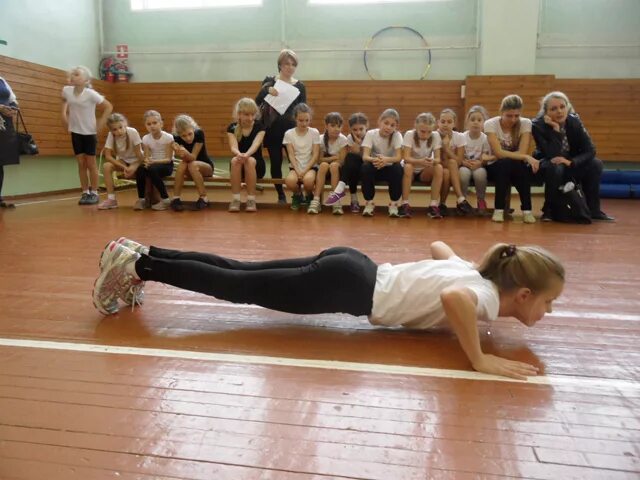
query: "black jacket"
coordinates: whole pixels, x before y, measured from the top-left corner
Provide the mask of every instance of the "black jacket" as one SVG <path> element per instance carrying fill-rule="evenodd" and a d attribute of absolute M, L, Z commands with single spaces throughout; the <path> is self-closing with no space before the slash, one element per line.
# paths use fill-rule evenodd
<path fill-rule="evenodd" d="M 570 150 L 568 157 L 572 162 L 575 167 L 580 167 L 594 159 L 596 152 L 595 147 L 592 141 L 582 122 L 577 114 L 570 113 L 566 119 L 565 128 Z M 536 150 L 533 157 L 540 159 L 550 159 L 562 155 L 562 135 L 544 122 L 543 116 L 539 114 L 532 122 L 532 132 L 536 145 Z"/>

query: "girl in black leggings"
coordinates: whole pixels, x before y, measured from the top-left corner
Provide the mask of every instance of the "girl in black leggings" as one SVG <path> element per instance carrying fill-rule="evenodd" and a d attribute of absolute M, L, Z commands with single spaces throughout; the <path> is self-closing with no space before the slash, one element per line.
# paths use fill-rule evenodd
<path fill-rule="evenodd" d="M 107 245 L 100 260 L 101 272 L 94 285 L 93 303 L 102 314 L 117 313 L 119 297 L 132 306 L 139 302 L 145 281 L 156 281 L 237 303 L 251 303 L 275 310 L 297 314 L 346 313 L 356 316 L 367 315 L 372 324 L 393 327 L 402 326 L 419 330 L 447 323 L 454 331 L 475 370 L 520 378 L 537 373 L 533 366 L 485 354 L 481 350 L 477 327 L 477 320 L 493 321 L 498 315 L 514 317 L 530 327 L 551 310 L 551 304 L 561 293 L 564 283 L 564 268 L 553 256 L 539 247 L 498 244 L 490 249 L 479 266 L 461 259 L 444 242 L 434 242 L 431 246 L 432 259 L 396 265 L 386 264 L 378 265 L 361 252 L 347 247 L 334 247 L 310 257 L 259 262 L 243 262 L 211 254 L 177 251 L 145 246 L 124 237 Z"/>

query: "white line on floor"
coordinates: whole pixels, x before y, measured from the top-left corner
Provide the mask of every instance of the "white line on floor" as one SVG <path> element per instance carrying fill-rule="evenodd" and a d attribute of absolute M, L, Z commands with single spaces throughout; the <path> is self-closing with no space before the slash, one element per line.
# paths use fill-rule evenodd
<path fill-rule="evenodd" d="M 378 364 L 280 357 L 229 354 L 191 351 L 102 345 L 21 339 L 0 338 L 0 346 L 70 351 L 78 352 L 144 356 L 258 365 L 266 365 L 351 371 L 397 375 L 405 375 L 455 379 L 525 383 L 555 386 L 579 386 L 583 388 L 608 388 L 635 393 L 640 392 L 640 383 L 636 382 L 616 379 L 567 376 L 543 376 L 529 377 L 528 382 L 471 371 Z"/>

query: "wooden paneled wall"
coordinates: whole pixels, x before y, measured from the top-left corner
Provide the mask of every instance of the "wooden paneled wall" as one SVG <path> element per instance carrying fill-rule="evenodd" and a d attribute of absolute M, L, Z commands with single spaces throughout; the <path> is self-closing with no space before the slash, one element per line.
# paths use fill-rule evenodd
<path fill-rule="evenodd" d="M 5 78 L 16 95 L 26 124 L 29 131 L 34 137 L 42 155 L 73 155 L 69 133 L 63 125 L 61 118 L 61 110 L 62 106 L 61 95 L 62 87 L 67 84 L 67 72 L 61 70 L 11 58 L 4 56 L 0 56 L 0 76 Z M 113 94 L 112 89 L 113 85 L 96 79 L 93 83 L 95 89 L 112 101 Z M 103 145 L 105 135 L 103 131 L 101 140 Z"/>
<path fill-rule="evenodd" d="M 436 114 L 445 107 L 453 108 L 458 114 L 458 128 L 463 129 L 464 113 L 472 104 L 483 104 L 491 115 L 496 115 L 502 98 L 509 93 L 518 93 L 524 100 L 524 116 L 532 117 L 538 112 L 540 98 L 551 90 L 562 90 L 569 96 L 593 138 L 601 159 L 619 161 L 640 161 L 640 116 L 636 113 L 640 100 L 640 79 L 618 80 L 575 80 L 557 79 L 551 75 L 526 76 L 470 76 L 464 81 L 306 81 L 308 100 L 315 112 L 313 126 L 323 131 L 323 116 L 330 111 L 340 111 L 346 120 L 351 113 L 361 111 L 368 115 L 373 127 L 381 111 L 391 106 L 400 112 L 402 131 L 412 127 L 413 120 L 418 113 L 428 110 Z M 172 119 L 179 113 L 187 113 L 193 116 L 206 132 L 208 150 L 213 157 L 228 156 L 225 130 L 231 119 L 233 105 L 242 96 L 255 97 L 262 79 L 252 82 L 145 83 L 115 84 L 97 81 L 93 85 L 114 104 L 115 109 L 128 117 L 131 125 L 144 134 L 142 114 L 149 109 L 159 110 L 165 119 L 165 129 L 170 131 Z M 60 91 L 66 80 L 66 71 L 0 56 L 0 74 L 8 80 L 18 97 L 26 120 L 44 155 L 71 155 L 70 140 L 60 121 Z M 461 88 L 465 85 L 465 98 L 461 99 Z"/>

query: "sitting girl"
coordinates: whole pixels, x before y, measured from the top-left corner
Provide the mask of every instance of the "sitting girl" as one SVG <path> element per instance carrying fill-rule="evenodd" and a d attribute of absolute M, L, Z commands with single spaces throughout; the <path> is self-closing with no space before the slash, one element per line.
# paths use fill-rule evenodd
<path fill-rule="evenodd" d="M 246 182 L 247 193 L 246 212 L 256 212 L 257 208 L 255 196 L 257 178 L 261 179 L 265 176 L 266 166 L 262 154 L 262 144 L 265 134 L 265 127 L 257 118 L 259 111 L 256 103 L 250 98 L 242 98 L 236 104 L 234 110 L 234 122 L 227 127 L 227 134 L 230 150 L 234 156 L 231 160 L 230 171 L 231 182 L 232 200 L 228 208 L 229 212 L 239 212 L 241 205 L 240 195 L 242 180 Z"/>
<path fill-rule="evenodd" d="M 155 281 L 236 303 L 249 303 L 284 312 L 299 314 L 346 313 L 356 316 L 366 315 L 372 324 L 393 327 L 401 326 L 414 329 L 425 329 L 448 323 L 455 333 L 473 368 L 481 372 L 523 379 L 538 372 L 534 366 L 484 353 L 481 348 L 477 326 L 477 320 L 491 321 L 500 316 L 513 316 L 526 326 L 532 326 L 551 310 L 553 301 L 562 293 L 565 277 L 564 268 L 555 257 L 540 247 L 496 244 L 487 251 L 479 266 L 461 259 L 443 242 L 431 243 L 431 259 L 395 265 L 387 264 L 378 265 L 363 253 L 348 247 L 333 247 L 311 257 L 260 262 L 242 262 L 211 254 L 177 251 L 145 246 L 123 237 L 117 241 L 110 242 L 102 253 L 100 263 L 102 270 L 94 285 L 93 300 L 95 307 L 105 315 L 117 313 L 119 297 L 134 305 L 141 294 L 145 281 Z"/>
<path fill-rule="evenodd" d="M 113 178 L 113 172 L 122 172 L 125 179 L 134 179 L 138 168 L 142 165 L 144 158 L 141 147 L 142 142 L 139 134 L 136 129 L 128 126 L 126 118 L 122 114 L 114 113 L 107 118 L 107 126 L 109 130 L 105 145 L 105 155 L 106 161 L 103 165 L 103 177 L 107 192 L 107 199 L 98 206 L 98 210 L 104 210 L 117 208 L 118 204 L 116 199 Z"/>
<path fill-rule="evenodd" d="M 204 132 L 189 115 L 179 115 L 175 118 L 173 127 L 174 142 L 172 146 L 175 155 L 182 160 L 176 169 L 174 184 L 174 196 L 170 205 L 175 212 L 184 210 L 181 199 L 181 192 L 185 179 L 193 179 L 199 194 L 196 204 L 198 211 L 209 206 L 203 177 L 212 177 L 214 170 L 214 165 L 207 153 Z"/>

